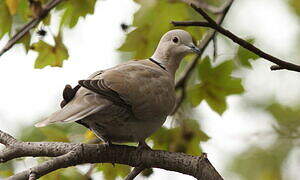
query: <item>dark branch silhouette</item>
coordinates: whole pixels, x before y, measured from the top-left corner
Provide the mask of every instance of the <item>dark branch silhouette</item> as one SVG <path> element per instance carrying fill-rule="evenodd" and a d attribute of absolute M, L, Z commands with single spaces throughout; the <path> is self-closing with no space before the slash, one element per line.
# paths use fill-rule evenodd
<path fill-rule="evenodd" d="M 172 21 L 173 25 L 178 26 L 197 26 L 208 27 L 213 29 L 224 35 L 230 39 L 244 48 L 267 60 L 276 64 L 278 66 L 273 66 L 272 65 L 271 70 L 276 70 L 285 69 L 293 71 L 300 72 L 300 66 L 295 64 L 284 61 L 271 55 L 266 53 L 250 43 L 240 38 L 228 30 L 222 27 L 219 23 L 215 21 L 205 12 L 200 8 L 195 6 L 196 5 L 192 4 L 191 5 L 195 11 L 196 10 L 207 22 L 197 21 Z"/>

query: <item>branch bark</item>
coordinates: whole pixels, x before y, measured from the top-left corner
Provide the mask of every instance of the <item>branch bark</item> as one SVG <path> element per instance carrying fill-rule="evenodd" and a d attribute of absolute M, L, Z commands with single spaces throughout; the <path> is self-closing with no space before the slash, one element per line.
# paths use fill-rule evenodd
<path fill-rule="evenodd" d="M 271 62 L 275 63 L 278 66 L 273 66 L 269 69 L 274 70 L 278 70 L 285 69 L 293 71 L 300 72 L 300 66 L 292 63 L 290 63 L 275 57 L 267 53 L 266 53 L 250 43 L 240 38 L 228 30 L 222 27 L 219 23 L 214 21 L 211 17 L 200 8 L 193 4 L 190 5 L 208 22 L 194 21 L 172 21 L 173 25 L 178 26 L 196 26 L 209 27 L 215 30 L 224 35 L 230 39 L 244 48 Z"/>
<path fill-rule="evenodd" d="M 139 149 L 135 147 L 123 145 L 112 145 L 108 147 L 104 145 L 96 144 L 91 144 L 52 142 L 24 142 L 18 141 L 7 133 L 0 131 L 0 142 L 6 146 L 5 150 L 0 151 L 0 163 L 4 163 L 10 160 L 21 157 L 55 157 L 50 160 L 31 168 L 28 170 L 18 173 L 8 178 L 9 179 L 27 179 L 30 177 L 38 178 L 48 173 L 58 169 L 86 163 L 116 163 L 128 165 L 133 167 L 137 167 L 141 164 L 148 168 L 153 167 L 182 173 L 193 176 L 200 180 L 222 180 L 222 178 L 209 161 L 205 154 L 201 156 L 195 156 L 187 155 L 183 153 L 171 152 L 156 150 Z"/>
<path fill-rule="evenodd" d="M 38 23 L 44 19 L 48 14 L 51 10 L 64 0 L 53 0 L 49 2 L 48 2 L 37 15 L 37 16 L 28 23 L 21 28 L 7 43 L 0 52 L 0 57 L 6 52 L 10 49 L 23 37 L 33 28 L 38 25 Z"/>

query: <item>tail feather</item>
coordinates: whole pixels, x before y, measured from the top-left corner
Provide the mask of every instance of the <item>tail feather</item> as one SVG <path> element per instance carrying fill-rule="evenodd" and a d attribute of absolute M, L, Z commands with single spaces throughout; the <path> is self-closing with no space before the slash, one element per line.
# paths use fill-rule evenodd
<path fill-rule="evenodd" d="M 93 105 L 89 107 L 77 106 L 68 106 L 68 105 L 63 108 L 64 109 L 59 110 L 51 115 L 46 119 L 42 121 L 35 124 L 35 127 L 42 127 L 46 126 L 50 124 L 62 122 L 72 122 L 80 120 L 98 111 L 103 107 L 101 106 L 99 106 Z"/>

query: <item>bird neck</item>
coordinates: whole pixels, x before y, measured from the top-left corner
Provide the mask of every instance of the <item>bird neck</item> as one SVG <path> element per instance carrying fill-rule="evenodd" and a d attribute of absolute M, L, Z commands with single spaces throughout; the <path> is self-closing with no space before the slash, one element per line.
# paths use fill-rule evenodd
<path fill-rule="evenodd" d="M 183 56 L 178 55 L 174 56 L 175 55 L 171 56 L 170 57 L 169 53 L 165 53 L 159 52 L 156 51 L 151 58 L 158 62 L 161 66 L 163 66 L 174 78 L 175 76 L 176 71 L 178 68 L 180 63 Z"/>

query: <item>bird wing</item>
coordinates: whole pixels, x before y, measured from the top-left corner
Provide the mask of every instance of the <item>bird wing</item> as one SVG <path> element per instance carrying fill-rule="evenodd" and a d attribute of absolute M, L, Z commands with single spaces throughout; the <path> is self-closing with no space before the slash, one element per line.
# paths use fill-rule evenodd
<path fill-rule="evenodd" d="M 175 96 L 174 79 L 168 72 L 152 62 L 148 60 L 141 60 L 137 61 L 130 61 L 119 65 L 105 71 L 101 74 L 93 78 L 89 81 L 80 81 L 80 85 L 100 94 L 104 94 L 114 100 L 111 101 L 115 103 L 117 102 L 130 107 L 135 117 L 139 119 L 146 119 L 144 118 L 152 119 L 156 116 L 167 116 L 172 109 L 175 103 Z"/>
<path fill-rule="evenodd" d="M 120 96 L 119 94 L 111 89 L 105 84 L 105 80 L 103 79 L 98 79 L 94 80 L 81 80 L 79 81 L 79 85 L 88 89 L 103 96 L 103 98 L 105 98 L 109 100 L 115 104 L 130 110 L 131 108 L 130 104 L 126 103 Z"/>
<path fill-rule="evenodd" d="M 60 122 L 70 122 L 77 121 L 97 112 L 102 111 L 110 111 L 111 105 L 114 104 L 129 109 L 137 119 L 147 119 L 152 120 L 156 117 L 167 116 L 173 108 L 175 101 L 175 94 L 174 81 L 170 74 L 155 64 L 148 60 L 142 60 L 138 61 L 131 61 L 124 63 L 103 71 L 96 72 L 86 80 L 79 81 L 79 83 L 82 87 L 78 89 L 74 98 L 61 109 L 53 114 L 48 118 L 40 123 L 36 124 L 38 127 L 47 125 L 51 123 Z"/>

